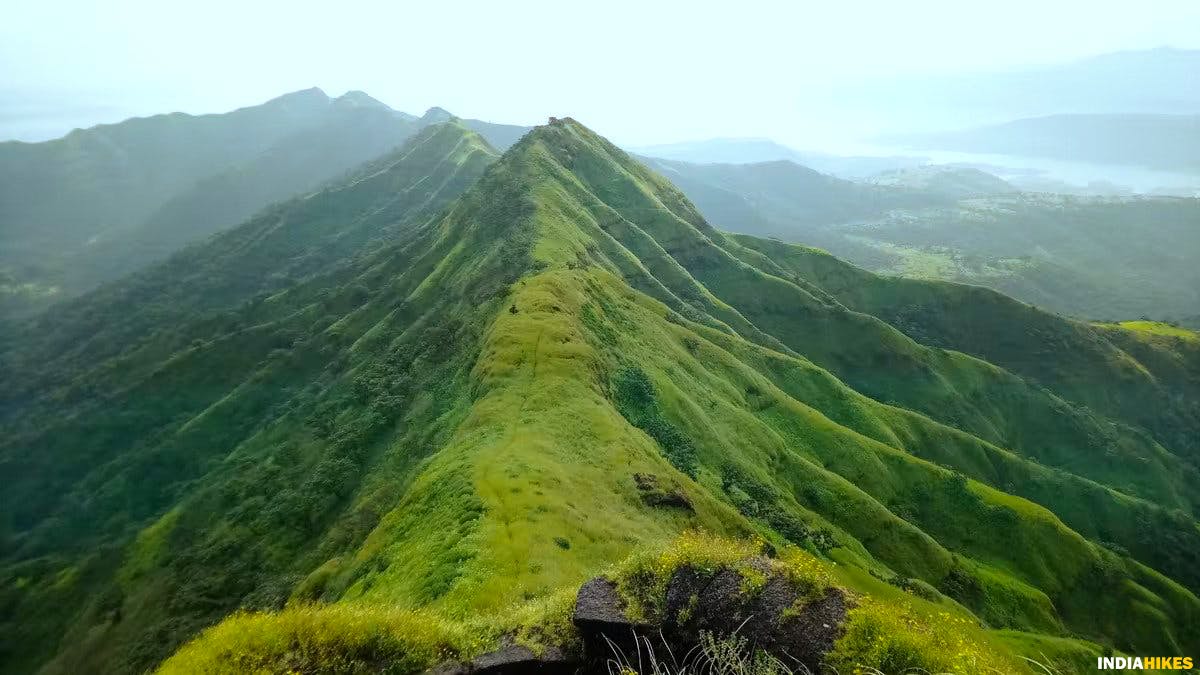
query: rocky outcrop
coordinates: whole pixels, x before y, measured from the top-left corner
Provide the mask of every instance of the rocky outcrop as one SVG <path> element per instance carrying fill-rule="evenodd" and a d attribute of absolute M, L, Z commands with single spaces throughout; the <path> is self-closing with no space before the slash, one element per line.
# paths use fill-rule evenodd
<path fill-rule="evenodd" d="M 579 589 L 571 618 L 579 633 L 582 650 L 571 652 L 552 647 L 537 655 L 526 647 L 511 643 L 466 663 L 446 663 L 430 671 L 430 675 L 528 675 L 607 674 L 610 661 L 636 667 L 640 663 L 649 663 L 651 649 L 658 660 L 695 653 L 702 631 L 721 637 L 735 634 L 745 638 L 747 650 L 764 650 L 795 671 L 819 672 L 824 657 L 839 636 L 853 601 L 836 587 L 817 589 L 799 583 L 781 572 L 765 558 L 757 558 L 738 569 L 705 570 L 685 565 L 675 570 L 669 578 L 661 607 L 650 608 L 655 615 L 644 621 L 634 618 L 614 581 L 603 577 L 593 578 Z"/>
<path fill-rule="evenodd" d="M 447 662 L 427 671 L 427 675 L 565 675 L 579 671 L 579 660 L 556 647 L 550 647 L 540 654 L 536 654 L 530 649 L 522 645 L 510 644 L 491 652 L 482 655 L 469 662 Z"/>
<path fill-rule="evenodd" d="M 689 567 L 682 567 L 673 574 L 668 584 L 662 627 L 663 634 L 674 649 L 686 651 L 696 644 L 702 630 L 721 636 L 736 633 L 746 638 L 750 647 L 763 650 L 790 665 L 800 663 L 816 673 L 823 658 L 840 634 L 850 603 L 844 592 L 836 588 L 816 590 L 801 587 L 783 575 L 764 572 L 765 582 L 748 590 L 746 580 L 737 570 L 721 569 L 714 573 L 705 573 Z"/>
<path fill-rule="evenodd" d="M 573 615 L 573 622 L 585 635 L 604 633 L 611 634 L 628 632 L 637 626 L 628 617 L 625 604 L 619 594 L 615 583 L 603 577 L 597 577 L 585 583 L 578 592 Z"/>
<path fill-rule="evenodd" d="M 687 566 L 677 569 L 669 579 L 661 614 L 648 626 L 631 619 L 614 583 L 604 578 L 593 579 L 583 586 L 578 595 L 573 619 L 583 638 L 590 664 L 612 656 L 613 649 L 620 650 L 627 658 L 638 655 L 647 645 L 665 642 L 672 654 L 688 654 L 698 643 L 702 630 L 720 637 L 736 634 L 745 638 L 749 649 L 761 649 L 790 666 L 802 665 L 817 673 L 823 659 L 841 633 L 851 601 L 840 588 L 813 589 L 798 583 L 772 568 L 767 559 L 755 559 L 742 571 L 728 568 L 706 571 Z"/>
<path fill-rule="evenodd" d="M 603 577 L 597 577 L 585 583 L 578 592 L 572 618 L 581 638 L 584 655 L 584 669 L 588 672 L 607 673 L 606 662 L 618 654 L 628 658 L 641 650 L 639 636 L 652 635 L 655 629 L 632 619 L 615 583 Z"/>

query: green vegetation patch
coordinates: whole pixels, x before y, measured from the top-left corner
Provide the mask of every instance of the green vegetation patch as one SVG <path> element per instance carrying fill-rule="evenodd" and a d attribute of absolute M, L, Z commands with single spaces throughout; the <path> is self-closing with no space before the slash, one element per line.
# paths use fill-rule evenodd
<path fill-rule="evenodd" d="M 500 612 L 451 621 L 439 612 L 403 610 L 368 604 L 297 605 L 275 613 L 238 613 L 204 632 L 160 666 L 159 674 L 208 673 L 216 675 L 251 672 L 408 673 L 425 669 L 444 661 L 468 659 L 497 647 L 505 636 L 538 652 L 553 644 L 571 650 L 580 648 L 569 618 L 575 587 L 540 600 L 519 603 Z M 854 594 L 859 607 L 850 613 L 845 633 L 829 656 L 829 663 L 846 674 L 874 667 L 891 674 L 922 668 L 929 672 L 980 673 L 1023 673 L 1031 671 L 971 622 L 955 612 L 930 610 L 931 605 L 902 597 L 877 600 Z M 684 533 L 668 546 L 640 550 L 609 571 L 635 613 L 646 618 L 661 610 L 667 583 L 674 572 L 683 567 L 712 572 L 722 569 L 742 570 L 750 593 L 755 580 L 767 572 L 783 574 L 816 597 L 838 581 L 828 564 L 792 546 L 773 559 L 761 558 L 762 541 L 725 539 L 693 531 Z"/>
<path fill-rule="evenodd" d="M 653 386 L 645 372 L 635 366 L 629 366 L 620 370 L 616 376 L 614 387 L 618 410 L 630 423 L 649 434 L 661 447 L 664 455 L 676 469 L 694 478 L 697 471 L 696 449 L 690 439 L 668 420 L 664 416 L 657 402 Z"/>

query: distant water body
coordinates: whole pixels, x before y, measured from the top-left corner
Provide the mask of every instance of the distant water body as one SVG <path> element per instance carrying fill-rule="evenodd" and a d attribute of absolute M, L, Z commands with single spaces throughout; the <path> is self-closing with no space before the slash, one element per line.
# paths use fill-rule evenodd
<path fill-rule="evenodd" d="M 895 155 L 901 153 L 907 156 L 923 156 L 931 164 L 950 164 L 971 166 L 998 176 L 1024 189 L 1044 189 L 1048 191 L 1072 186 L 1084 192 L 1118 193 L 1124 192 L 1170 194 L 1200 198 L 1200 174 L 1158 170 L 1138 166 L 1088 163 L 1029 156 L 961 152 L 904 147 L 861 146 L 853 149 L 855 154 L 881 156 Z"/>

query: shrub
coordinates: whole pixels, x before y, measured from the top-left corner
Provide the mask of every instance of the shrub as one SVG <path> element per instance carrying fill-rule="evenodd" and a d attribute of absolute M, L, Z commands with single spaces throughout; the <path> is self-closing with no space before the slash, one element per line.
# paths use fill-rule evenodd
<path fill-rule="evenodd" d="M 865 599 L 860 606 L 850 611 L 845 633 L 826 657 L 826 663 L 834 672 L 845 673 L 880 672 L 890 674 L 916 673 L 952 673 L 967 675 L 1003 672 L 1018 672 L 1023 670 L 972 636 L 976 628 L 969 620 L 946 612 L 924 614 L 914 609 Z"/>
<path fill-rule="evenodd" d="M 695 448 L 690 438 L 683 433 L 664 416 L 657 402 L 653 386 L 648 377 L 641 369 L 634 367 L 625 367 L 617 374 L 614 391 L 617 408 L 630 424 L 642 430 L 658 443 L 666 459 L 677 469 L 694 478 L 698 468 Z"/>
<path fill-rule="evenodd" d="M 483 651 L 492 645 L 492 636 L 426 613 L 341 604 L 328 606 L 306 606 L 289 608 L 274 614 L 238 614 L 206 631 L 167 660 L 158 671 L 164 675 L 202 673 L 215 675 L 254 672 L 315 672 L 343 674 L 384 672 L 404 673 L 418 671 L 441 661 Z"/>

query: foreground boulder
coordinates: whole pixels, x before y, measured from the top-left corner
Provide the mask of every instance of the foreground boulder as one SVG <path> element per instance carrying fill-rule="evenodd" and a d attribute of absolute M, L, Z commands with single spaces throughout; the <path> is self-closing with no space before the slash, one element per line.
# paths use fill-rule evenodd
<path fill-rule="evenodd" d="M 654 615 L 641 622 L 633 618 L 614 581 L 598 577 L 584 584 L 577 597 L 573 619 L 583 639 L 588 663 L 593 667 L 614 657 L 635 665 L 649 648 L 673 655 L 693 654 L 703 631 L 719 638 L 735 635 L 745 639 L 746 650 L 762 650 L 794 669 L 801 664 L 815 673 L 841 633 L 852 601 L 837 587 L 819 588 L 796 581 L 772 567 L 766 559 L 758 558 L 741 569 L 724 568 L 705 570 L 684 564 L 670 575 L 661 607 L 648 608 Z"/>
<path fill-rule="evenodd" d="M 643 650 L 640 637 L 653 634 L 654 630 L 652 626 L 636 621 L 632 618 L 615 582 L 603 577 L 598 577 L 584 583 L 577 595 L 572 620 L 580 634 L 584 655 L 585 672 L 606 673 L 608 660 L 614 658 L 630 663 L 638 663 L 634 656 Z"/>
<path fill-rule="evenodd" d="M 702 630 L 720 636 L 736 634 L 746 638 L 749 649 L 761 649 L 791 666 L 801 663 L 811 671 L 816 673 L 823 658 L 839 636 L 850 605 L 843 591 L 836 588 L 819 589 L 804 588 L 780 574 L 767 575 L 755 587 L 747 588 L 747 579 L 735 569 L 721 569 L 714 573 L 705 573 L 690 567 L 680 567 L 672 576 L 668 585 L 662 627 L 664 636 L 674 649 L 689 650 L 697 644 Z"/>
<path fill-rule="evenodd" d="M 623 666 L 637 671 L 653 661 L 669 663 L 669 670 L 707 670 L 717 665 L 703 663 L 702 634 L 719 640 L 735 635 L 740 649 L 748 659 L 757 649 L 771 655 L 795 672 L 816 672 L 842 633 L 852 601 L 842 589 L 799 580 L 765 557 L 754 557 L 733 566 L 702 567 L 684 563 L 654 580 L 623 578 L 622 585 L 609 578 L 597 577 L 583 584 L 576 596 L 571 618 L 580 639 L 572 649 L 551 647 L 539 653 L 512 642 L 468 662 L 445 663 L 430 671 L 431 675 L 528 675 L 605 674 Z M 633 607 L 621 590 L 637 586 L 641 605 Z"/>
<path fill-rule="evenodd" d="M 620 597 L 616 583 L 600 576 L 585 583 L 578 592 L 572 619 L 585 637 L 589 635 L 606 635 L 612 638 L 625 635 L 638 626 L 629 618 L 624 600 Z"/>

